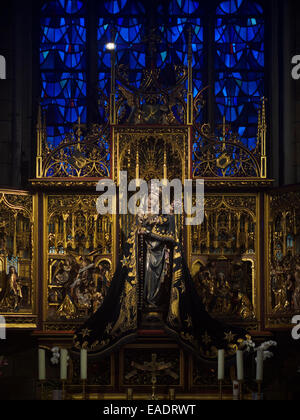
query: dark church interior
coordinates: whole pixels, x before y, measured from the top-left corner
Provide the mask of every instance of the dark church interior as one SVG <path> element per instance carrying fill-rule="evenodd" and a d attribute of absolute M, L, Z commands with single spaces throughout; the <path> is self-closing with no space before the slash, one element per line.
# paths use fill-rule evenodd
<path fill-rule="evenodd" d="M 0 22 L 0 400 L 92 400 L 105 401 L 146 400 L 300 400 L 300 180 L 300 3 L 296 0 L 46 0 L 13 0 L 1 3 Z M 186 225 L 184 214 L 172 210 L 172 215 L 140 218 L 122 211 L 122 173 L 126 173 L 128 182 L 139 178 L 146 186 L 154 179 L 193 181 L 192 202 L 197 202 L 196 182 L 204 179 L 204 207 L 202 224 Z M 98 211 L 99 180 L 116 184 L 117 211 L 104 214 Z"/>

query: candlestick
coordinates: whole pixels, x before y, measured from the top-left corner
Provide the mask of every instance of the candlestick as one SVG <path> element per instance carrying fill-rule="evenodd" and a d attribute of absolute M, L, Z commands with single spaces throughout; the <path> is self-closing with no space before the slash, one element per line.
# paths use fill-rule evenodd
<path fill-rule="evenodd" d="M 45 392 L 45 390 L 46 386 L 45 388 L 46 381 L 44 380 L 40 380 L 40 387 L 41 385 L 40 392 L 40 400 L 47 400 L 47 392 Z M 46 399 L 45 397 L 46 395 Z"/>
<path fill-rule="evenodd" d="M 224 360 L 225 354 L 224 350 L 219 350 L 218 353 L 218 379 L 219 381 L 223 381 L 225 376 L 224 373 Z"/>
<path fill-rule="evenodd" d="M 256 379 L 258 382 L 262 382 L 263 380 L 263 371 L 264 357 L 264 353 L 262 350 L 258 350 L 257 353 L 257 358 L 256 375 Z"/>
<path fill-rule="evenodd" d="M 43 349 L 39 349 L 38 353 L 39 365 L 39 379 L 40 381 L 44 381 L 46 378 L 46 374 L 45 357 L 45 350 Z"/>
<path fill-rule="evenodd" d="M 65 392 L 65 380 L 62 380 L 62 400 L 65 400 L 66 399 Z"/>
<path fill-rule="evenodd" d="M 81 380 L 87 380 L 87 350 L 85 349 L 81 349 L 81 365 L 80 363 L 81 369 Z"/>
<path fill-rule="evenodd" d="M 239 400 L 243 400 L 243 382 L 245 381 L 241 380 L 240 380 L 238 381 L 239 385 Z"/>
<path fill-rule="evenodd" d="M 86 400 L 86 380 L 82 380 L 82 399 L 85 400 Z"/>
<path fill-rule="evenodd" d="M 222 393 L 223 381 L 221 380 L 219 380 L 219 400 L 222 400 L 223 398 L 223 391 Z"/>
<path fill-rule="evenodd" d="M 239 381 L 243 381 L 244 379 L 244 373 L 243 356 L 243 351 L 238 350 L 236 354 L 237 370 L 237 380 Z"/>
<path fill-rule="evenodd" d="M 65 349 L 61 349 L 60 356 L 60 379 L 63 381 L 67 380 L 67 365 L 68 351 Z"/>
<path fill-rule="evenodd" d="M 262 381 L 258 380 L 257 381 L 257 387 L 258 391 L 257 396 L 257 400 L 262 400 Z"/>

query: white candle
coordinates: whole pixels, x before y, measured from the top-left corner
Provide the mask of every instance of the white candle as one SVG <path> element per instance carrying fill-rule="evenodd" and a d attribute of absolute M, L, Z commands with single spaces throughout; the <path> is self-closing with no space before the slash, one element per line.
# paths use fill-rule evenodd
<path fill-rule="evenodd" d="M 243 356 L 243 351 L 238 350 L 236 355 L 237 369 L 237 380 L 239 381 L 243 381 L 244 379 L 244 373 Z"/>
<path fill-rule="evenodd" d="M 60 379 L 63 380 L 67 380 L 67 363 L 68 351 L 65 349 L 61 349 L 60 356 Z"/>
<path fill-rule="evenodd" d="M 81 369 L 81 380 L 87 380 L 87 350 L 85 349 L 81 349 L 81 365 L 80 363 Z"/>
<path fill-rule="evenodd" d="M 219 350 L 218 353 L 218 379 L 219 381 L 223 381 L 224 379 L 224 350 Z"/>
<path fill-rule="evenodd" d="M 258 350 L 257 353 L 257 363 L 256 376 L 256 380 L 258 381 L 262 381 L 263 379 L 263 371 L 264 357 L 264 353 L 262 350 Z"/>
<path fill-rule="evenodd" d="M 39 365 L 39 380 L 42 381 L 46 379 L 46 374 L 45 357 L 45 350 L 43 349 L 39 349 L 38 353 Z"/>

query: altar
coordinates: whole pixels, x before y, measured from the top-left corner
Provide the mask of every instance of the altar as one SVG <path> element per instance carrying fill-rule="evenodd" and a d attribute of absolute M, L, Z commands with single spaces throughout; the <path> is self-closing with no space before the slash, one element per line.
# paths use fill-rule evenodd
<path fill-rule="evenodd" d="M 97 212 L 96 204 L 99 194 L 95 188 L 100 179 L 112 179 L 118 189 L 120 171 L 126 171 L 129 179 L 205 180 L 205 222 L 196 226 L 186 226 L 182 215 L 175 215 L 176 229 L 195 287 L 207 311 L 215 319 L 246 330 L 259 343 L 272 337 L 271 329 L 288 328 L 299 298 L 299 285 L 291 282 L 290 266 L 293 276 L 299 261 L 299 236 L 300 192 L 285 190 L 284 194 L 272 188 L 272 180 L 268 179 L 267 152 L 266 100 L 262 97 L 258 120 L 256 148 L 248 148 L 230 128 L 224 118 L 223 126 L 214 131 L 209 124 L 199 124 L 198 117 L 203 101 L 203 91 L 193 96 L 192 64 L 190 60 L 188 68 L 176 68 L 176 84 L 167 91 L 159 86 L 159 71 L 155 69 L 148 72 L 140 90 L 129 85 L 117 68 L 112 69 L 112 93 L 106 104 L 109 120 L 107 124 L 88 127 L 79 121 L 58 147 L 48 147 L 45 118 L 40 107 L 37 128 L 36 176 L 31 182 L 28 191 L 0 190 L 0 313 L 5 316 L 8 329 L 30 330 L 36 342 L 36 348 L 45 351 L 45 378 L 38 382 L 38 398 L 52 398 L 53 391 L 61 387 L 59 365 L 56 356 L 61 348 L 68 350 L 69 358 L 66 377 L 63 381 L 65 395 L 72 399 L 130 399 L 167 398 L 194 399 L 219 398 L 217 366 L 201 362 L 160 329 L 138 327 L 136 341 L 121 346 L 108 356 L 88 358 L 87 379 L 83 385 L 80 379 L 80 355 L 73 351 L 73 333 L 99 309 L 105 300 L 134 221 L 134 216 L 119 213 L 102 215 Z M 235 366 L 227 366 L 224 382 L 224 397 L 232 395 L 232 382 L 236 377 Z M 8 293 L 8 278 L 14 274 L 18 276 L 18 289 Z M 253 366 L 247 366 L 247 373 L 252 376 Z M 251 384 L 247 384 L 246 392 L 251 393 Z"/>

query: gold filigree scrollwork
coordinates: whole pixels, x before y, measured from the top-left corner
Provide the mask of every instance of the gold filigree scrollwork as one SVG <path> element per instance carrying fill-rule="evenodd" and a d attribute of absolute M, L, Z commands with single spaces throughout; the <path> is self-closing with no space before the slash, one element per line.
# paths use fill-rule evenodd
<path fill-rule="evenodd" d="M 37 128 L 38 136 L 37 171 L 36 178 L 66 178 L 70 177 L 81 178 L 101 178 L 110 176 L 110 148 L 109 131 L 108 126 L 102 126 L 95 124 L 88 130 L 79 121 L 70 133 L 66 134 L 62 142 L 55 149 L 48 144 L 45 128 L 40 121 Z"/>
<path fill-rule="evenodd" d="M 223 124 L 219 127 L 220 131 L 219 135 L 212 132 L 211 127 L 207 124 L 200 125 L 194 123 L 195 133 L 193 148 L 194 157 L 193 160 L 193 178 L 234 178 L 245 179 L 249 178 L 266 179 L 267 177 L 266 135 L 267 134 L 265 98 L 262 98 L 262 104 L 258 114 L 258 121 L 257 138 L 254 148 L 244 144 L 237 134 L 231 128 L 226 122 L 224 117 Z"/>
<path fill-rule="evenodd" d="M 225 139 L 217 137 L 208 132 L 209 126 L 205 125 L 201 127 L 198 126 L 195 132 L 195 137 L 193 149 L 194 154 L 193 173 L 194 178 L 212 178 L 217 177 L 222 178 L 226 177 L 237 178 L 260 178 L 260 162 L 258 158 L 259 153 L 255 150 L 251 151 L 242 143 L 234 133 L 227 134 Z"/>
<path fill-rule="evenodd" d="M 162 72 L 158 69 L 151 69 L 144 72 L 140 87 L 136 88 L 130 85 L 128 80 L 126 67 L 120 66 L 118 70 L 118 100 L 116 106 L 118 124 L 140 124 L 147 125 L 151 124 L 160 125 L 177 125 L 186 123 L 186 98 L 187 94 L 185 85 L 188 75 L 187 69 L 181 66 L 175 66 L 172 70 L 174 74 L 174 86 L 168 87 L 164 86 Z"/>
<path fill-rule="evenodd" d="M 96 196 L 84 195 L 74 196 L 48 196 L 47 239 L 48 282 L 47 317 L 48 322 L 58 321 L 65 322 L 85 319 L 99 308 L 102 303 L 110 284 L 112 272 L 112 216 L 100 216 L 96 210 Z"/>
<path fill-rule="evenodd" d="M 198 226 L 193 226 L 191 230 L 192 272 L 196 286 L 208 312 L 212 313 L 221 318 L 227 317 L 233 320 L 256 324 L 256 305 L 257 235 L 257 201 L 256 196 L 237 196 L 205 195 L 205 215 L 204 222 Z"/>
<path fill-rule="evenodd" d="M 0 313 L 4 313 L 8 324 L 22 323 L 22 327 L 26 327 L 27 322 L 32 325 L 32 316 L 26 319 L 27 315 L 33 314 L 34 304 L 34 295 L 35 291 L 33 277 L 33 237 L 34 233 L 33 226 L 33 197 L 26 193 L 4 191 L 0 193 Z M 18 317 L 19 322 L 15 322 Z"/>

